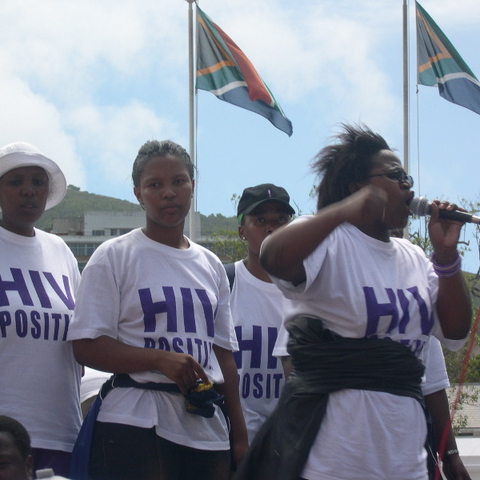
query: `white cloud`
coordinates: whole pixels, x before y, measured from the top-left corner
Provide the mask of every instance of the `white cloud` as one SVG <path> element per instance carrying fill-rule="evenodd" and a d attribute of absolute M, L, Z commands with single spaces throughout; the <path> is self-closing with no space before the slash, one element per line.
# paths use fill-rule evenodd
<path fill-rule="evenodd" d="M 401 106 L 385 72 L 385 63 L 379 51 L 385 37 L 391 34 L 394 27 L 401 36 L 401 7 L 394 17 L 392 4 L 378 1 L 356 2 L 356 9 L 352 8 L 351 2 L 323 2 L 307 1 L 291 3 L 271 1 L 258 2 L 250 0 L 235 4 L 235 15 L 232 15 L 232 4 L 211 0 L 208 4 L 215 13 L 215 18 L 202 3 L 202 7 L 220 27 L 224 29 L 248 56 L 284 108 L 286 102 L 299 102 L 310 97 L 312 107 L 328 109 L 333 118 L 350 118 L 353 112 L 362 112 L 362 117 L 355 119 L 382 125 L 395 121 L 401 113 Z M 400 37 L 398 43 L 400 49 L 401 41 Z"/>
<path fill-rule="evenodd" d="M 422 6 L 443 30 L 447 27 L 458 28 L 462 26 L 473 26 L 477 27 L 480 20 L 480 2 L 477 0 L 420 0 L 419 2 Z"/>
<path fill-rule="evenodd" d="M 83 148 L 90 168 L 100 171 L 105 177 L 105 183 L 112 184 L 130 182 L 129 178 L 133 161 L 138 150 L 145 141 L 155 138 L 178 138 L 178 130 L 177 126 L 159 117 L 149 108 L 135 101 L 124 106 L 111 106 L 100 108 L 93 105 L 84 106 L 70 112 L 66 122 Z"/>
<path fill-rule="evenodd" d="M 3 144 L 22 138 L 35 144 L 46 153 L 61 159 L 70 183 L 100 194 L 121 195 L 111 185 L 127 185 L 130 194 L 130 165 L 141 144 L 149 138 L 171 138 L 185 146 L 188 133 L 187 96 L 187 2 L 183 0 L 62 0 L 1 0 L 0 5 L 0 125 Z M 217 155 L 227 155 L 229 162 L 247 166 L 241 150 L 258 151 L 254 138 L 269 142 L 264 158 L 270 154 L 281 162 L 285 152 L 276 150 L 280 144 L 292 149 L 301 162 L 307 162 L 329 133 L 325 131 L 342 121 L 364 121 L 401 146 L 401 37 L 402 3 L 382 0 L 243 0 L 239 2 L 220 0 L 200 0 L 200 6 L 246 53 L 294 123 L 294 134 L 291 139 L 279 141 L 268 122 L 243 115 L 231 108 L 217 109 L 232 117 L 206 124 L 200 147 L 207 151 L 207 141 L 212 143 L 210 158 L 213 165 Z M 420 0 L 422 4 L 447 34 L 479 23 L 480 3 L 476 0 Z M 259 130 L 242 138 L 231 126 L 239 118 L 259 124 Z M 457 42 L 455 33 L 451 39 L 474 71 L 475 65 Z M 212 95 L 201 117 L 218 108 Z M 207 173 L 202 179 L 202 191 L 211 192 Z M 219 191 L 213 208 L 221 210 L 222 195 Z M 250 171 L 253 183 L 258 169 Z M 244 184 L 230 188 L 238 193 Z M 226 128 L 220 136 L 218 124 Z M 411 13 L 415 4 L 410 0 Z"/>
<path fill-rule="evenodd" d="M 76 185 L 85 185 L 86 172 L 76 156 L 75 147 L 75 139 L 66 130 L 60 113 L 55 106 L 49 103 L 41 96 L 32 92 L 28 85 L 19 78 L 10 76 L 5 72 L 0 72 L 0 83 L 2 90 L 0 97 L 0 141 L 1 146 L 17 141 L 26 141 L 36 146 L 46 155 L 52 158 L 62 169 L 70 184 L 75 177 Z"/>

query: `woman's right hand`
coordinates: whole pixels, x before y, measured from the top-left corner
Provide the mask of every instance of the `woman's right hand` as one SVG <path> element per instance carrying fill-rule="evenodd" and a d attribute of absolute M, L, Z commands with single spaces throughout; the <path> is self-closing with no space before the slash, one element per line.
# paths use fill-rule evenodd
<path fill-rule="evenodd" d="M 171 380 L 175 382 L 183 394 L 186 395 L 190 389 L 196 385 L 198 379 L 201 379 L 205 383 L 209 383 L 209 379 L 202 367 L 191 355 L 180 353 L 164 351 L 158 351 L 157 370 Z"/>
<path fill-rule="evenodd" d="M 345 221 L 358 226 L 359 225 L 370 224 L 376 220 L 383 221 L 385 217 L 385 210 L 387 202 L 387 193 L 382 189 L 373 185 L 367 185 L 340 202 L 343 219 Z"/>
<path fill-rule="evenodd" d="M 78 363 L 103 371 L 115 373 L 133 373 L 154 370 L 161 373 L 177 384 L 182 393 L 187 394 L 189 389 L 194 386 L 199 378 L 206 383 L 210 381 L 201 366 L 191 355 L 155 349 L 132 346 L 110 337 L 104 335 L 93 339 L 86 339 L 76 340 L 72 342 L 75 356 Z"/>

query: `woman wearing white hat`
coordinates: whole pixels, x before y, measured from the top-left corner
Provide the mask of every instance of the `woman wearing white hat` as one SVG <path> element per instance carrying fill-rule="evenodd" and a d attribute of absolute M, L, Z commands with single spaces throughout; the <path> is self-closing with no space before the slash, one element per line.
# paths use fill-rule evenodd
<path fill-rule="evenodd" d="M 70 454 L 81 424 L 79 393 L 81 368 L 74 359 L 71 344 L 66 342 L 67 332 L 74 305 L 74 296 L 80 277 L 75 257 L 61 238 L 35 228 L 35 224 L 46 210 L 58 204 L 66 195 L 66 180 L 58 165 L 28 143 L 21 142 L 10 144 L 0 149 L 0 250 L 1 254 L 0 269 L 0 414 L 15 418 L 27 428 L 32 440 L 34 469 L 52 468 L 57 475 L 67 475 Z"/>

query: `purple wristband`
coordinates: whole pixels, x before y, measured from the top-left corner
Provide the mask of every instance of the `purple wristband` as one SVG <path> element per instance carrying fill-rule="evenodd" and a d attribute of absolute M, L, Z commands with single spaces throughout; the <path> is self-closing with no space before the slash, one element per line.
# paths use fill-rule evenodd
<path fill-rule="evenodd" d="M 445 265 L 441 265 L 437 263 L 436 258 L 433 252 L 431 256 L 431 261 L 435 272 L 439 278 L 448 278 L 452 277 L 461 271 L 461 257 L 457 250 L 456 255 L 456 259 L 452 262 Z"/>

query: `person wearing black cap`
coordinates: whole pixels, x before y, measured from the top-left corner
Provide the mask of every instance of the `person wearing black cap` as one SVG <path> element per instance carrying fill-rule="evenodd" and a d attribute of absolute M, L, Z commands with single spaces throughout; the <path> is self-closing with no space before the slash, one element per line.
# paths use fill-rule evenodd
<path fill-rule="evenodd" d="M 285 189 L 272 184 L 263 184 L 244 189 L 239 202 L 237 212 L 239 225 L 238 230 L 240 238 L 247 242 L 248 252 L 246 258 L 231 265 L 235 268 L 230 301 L 239 347 L 239 351 L 234 353 L 239 375 L 241 402 L 250 441 L 268 416 L 274 409 L 284 383 L 284 374 L 280 362 L 271 354 L 282 319 L 281 305 L 282 295 L 279 289 L 273 284 L 268 275 L 259 263 L 260 246 L 265 238 L 278 228 L 290 222 L 295 211 L 290 204 L 290 197 Z"/>

